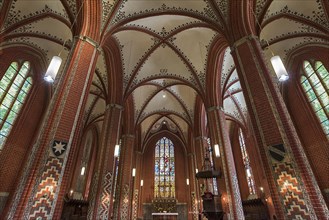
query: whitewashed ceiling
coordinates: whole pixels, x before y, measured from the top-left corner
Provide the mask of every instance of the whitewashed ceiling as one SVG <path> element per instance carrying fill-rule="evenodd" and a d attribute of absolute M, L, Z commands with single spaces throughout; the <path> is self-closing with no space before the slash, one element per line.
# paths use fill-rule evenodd
<path fill-rule="evenodd" d="M 205 82 L 206 66 L 210 46 L 214 39 L 227 25 L 229 18 L 229 2 L 234 0 L 152 0 L 124 0 L 120 1 L 100 0 L 103 6 L 102 17 L 102 31 L 109 33 L 116 39 L 121 49 L 121 56 L 123 67 L 123 97 L 133 96 L 135 111 L 134 115 L 136 127 L 140 125 L 143 138 L 147 137 L 164 124 L 174 132 L 178 132 L 186 142 L 188 129 L 193 127 L 195 111 L 195 101 L 198 94 L 205 96 Z M 74 26 L 74 19 L 81 9 L 81 1 L 69 0 L 12 0 L 9 6 L 0 0 L 0 7 L 8 7 L 8 13 L 0 32 L 1 46 L 16 45 L 20 44 L 32 46 L 43 53 L 47 60 L 61 51 L 64 43 L 67 49 L 60 55 L 65 60 L 71 45 L 72 33 Z M 285 58 L 290 51 L 300 45 L 316 42 L 328 43 L 329 29 L 328 13 L 324 9 L 325 0 L 257 0 L 253 11 L 261 28 L 259 34 L 265 48 L 268 42 L 271 50 Z M 222 67 L 220 83 L 224 110 L 228 116 L 245 124 L 247 114 L 246 107 L 239 81 L 229 47 L 225 52 L 224 63 Z M 108 95 L 107 67 L 102 53 L 97 63 L 97 69 L 87 102 L 86 119 L 88 123 L 102 119 Z M 269 50 L 265 50 L 265 55 L 270 56 Z"/>

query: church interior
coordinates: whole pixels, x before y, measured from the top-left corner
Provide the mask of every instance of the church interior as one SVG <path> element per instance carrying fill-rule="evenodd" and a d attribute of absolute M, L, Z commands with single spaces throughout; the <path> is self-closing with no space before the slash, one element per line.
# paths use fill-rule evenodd
<path fill-rule="evenodd" d="M 90 220 L 121 219 L 176 219 L 181 220 L 220 219 L 243 220 L 283 219 L 324 220 L 329 218 L 329 0 L 0 0 L 0 219 L 86 219 Z"/>

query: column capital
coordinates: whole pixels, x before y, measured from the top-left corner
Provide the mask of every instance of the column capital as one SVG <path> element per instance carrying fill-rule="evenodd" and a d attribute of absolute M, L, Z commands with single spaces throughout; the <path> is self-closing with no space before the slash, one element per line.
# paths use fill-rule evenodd
<path fill-rule="evenodd" d="M 248 41 L 253 40 L 259 40 L 259 39 L 256 35 L 250 34 L 252 35 L 248 35 L 241 38 L 234 42 L 232 46 L 231 47 L 231 53 L 240 45 Z"/>
<path fill-rule="evenodd" d="M 206 140 L 207 140 L 208 137 L 204 136 L 198 136 L 193 139 L 198 140 L 203 140 L 201 139 Z"/>
<path fill-rule="evenodd" d="M 135 137 L 135 135 L 129 134 L 125 134 L 120 137 L 125 138 L 129 138 L 134 139 Z"/>
<path fill-rule="evenodd" d="M 222 111 L 223 109 L 223 107 L 221 106 L 212 106 L 208 108 L 207 107 L 207 112 L 211 112 L 217 110 L 218 110 Z"/>
<path fill-rule="evenodd" d="M 83 36 L 79 35 L 78 37 L 77 35 L 77 38 L 88 43 L 93 46 L 99 51 L 101 50 L 101 48 L 98 42 L 91 38 L 87 36 Z"/>
<path fill-rule="evenodd" d="M 138 155 L 142 155 L 144 153 L 140 151 L 135 151 Z"/>
<path fill-rule="evenodd" d="M 118 104 L 108 104 L 107 103 L 106 110 L 112 108 L 116 108 L 122 111 L 124 107 Z"/>

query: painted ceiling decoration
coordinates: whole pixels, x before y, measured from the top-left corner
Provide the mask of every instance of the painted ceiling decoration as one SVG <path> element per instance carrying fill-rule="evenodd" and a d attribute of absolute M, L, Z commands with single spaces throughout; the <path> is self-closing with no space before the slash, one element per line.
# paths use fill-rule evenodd
<path fill-rule="evenodd" d="M 136 128 L 141 128 L 142 139 L 146 141 L 152 134 L 165 126 L 170 131 L 180 135 L 186 142 L 188 131 L 194 124 L 196 97 L 206 97 L 206 73 L 208 56 L 214 41 L 220 36 L 227 36 L 230 21 L 229 10 L 230 0 L 187 0 L 183 1 L 163 0 L 99 0 L 102 5 L 101 30 L 103 38 L 110 37 L 120 48 L 123 73 L 123 96 L 126 100 L 131 96 L 134 104 L 134 120 Z M 33 48 L 43 54 L 46 60 L 59 53 L 64 45 L 66 49 L 61 56 L 65 61 L 72 44 L 75 27 L 74 20 L 83 18 L 79 14 L 82 0 L 18 0 L 6 1 L 0 0 L 0 7 L 7 7 L 6 25 L 1 27 L 0 38 L 2 47 L 17 45 L 22 45 Z M 268 47 L 276 54 L 286 60 L 291 51 L 306 44 L 328 44 L 329 29 L 328 14 L 324 8 L 325 0 L 286 0 L 255 0 L 253 12 L 259 24 L 255 24 L 263 46 L 266 56 L 270 58 L 270 51 Z M 221 95 L 223 109 L 229 119 L 238 121 L 242 124 L 246 124 L 247 118 L 247 109 L 240 83 L 231 54 L 230 48 L 226 48 L 221 69 L 218 90 Z M 102 122 L 106 105 L 110 95 L 109 69 L 104 52 L 101 47 L 101 52 L 96 65 L 95 73 L 87 102 L 85 121 L 87 125 Z"/>

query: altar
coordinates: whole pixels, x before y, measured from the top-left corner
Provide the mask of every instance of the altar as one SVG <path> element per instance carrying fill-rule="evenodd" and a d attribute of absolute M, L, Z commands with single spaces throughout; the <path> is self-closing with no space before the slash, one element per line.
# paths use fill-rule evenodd
<path fill-rule="evenodd" d="M 188 219 L 188 207 L 186 203 L 176 203 L 176 205 L 175 209 L 170 211 L 164 212 L 163 210 L 159 211 L 157 208 L 156 210 L 153 203 L 143 203 L 143 219 L 151 220 L 154 219 L 167 219 L 184 220 Z M 163 214 L 168 214 L 165 216 L 163 216 Z M 163 218 L 166 217 L 168 218 Z"/>
<path fill-rule="evenodd" d="M 176 220 L 178 215 L 178 213 L 152 213 L 153 220 Z"/>

